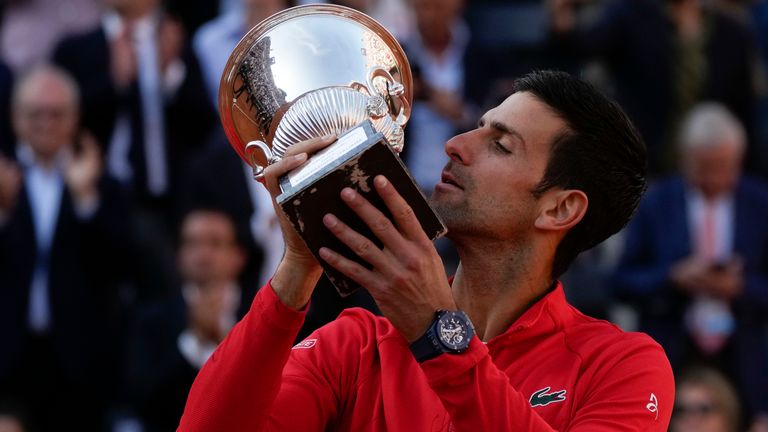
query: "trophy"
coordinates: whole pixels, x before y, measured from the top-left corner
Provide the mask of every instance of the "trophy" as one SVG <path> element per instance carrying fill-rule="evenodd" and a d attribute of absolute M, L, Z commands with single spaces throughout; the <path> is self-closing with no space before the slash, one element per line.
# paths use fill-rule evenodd
<path fill-rule="evenodd" d="M 279 179 L 282 192 L 276 200 L 316 258 L 321 246 L 328 247 L 350 258 L 367 265 L 324 227 L 321 217 L 330 212 L 375 243 L 379 241 L 338 196 L 342 188 L 351 186 L 385 214 L 392 217 L 371 183 L 376 175 L 384 174 L 413 209 L 427 235 L 433 239 L 445 233 L 446 229 L 427 201 L 398 156 L 404 145 L 404 128 L 410 115 L 412 96 L 412 77 L 407 58 L 397 41 L 377 22 L 361 12 L 339 5 L 317 4 L 290 8 L 269 17 L 248 32 L 232 52 L 222 76 L 219 94 L 219 107 L 222 123 L 230 143 L 241 158 L 252 167 L 256 179 L 262 176 L 265 167 L 280 160 L 291 145 L 310 139 L 335 134 L 337 141 L 309 158 L 305 163 Z M 328 277 L 342 296 L 352 293 L 359 286 L 318 258 Z"/>

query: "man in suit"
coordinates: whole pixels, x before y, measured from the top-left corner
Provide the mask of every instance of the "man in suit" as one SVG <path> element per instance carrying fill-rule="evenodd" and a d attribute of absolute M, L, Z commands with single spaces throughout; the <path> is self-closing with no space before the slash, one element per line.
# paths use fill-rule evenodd
<path fill-rule="evenodd" d="M 6 64 L 0 61 L 0 155 L 11 156 L 14 152 L 13 146 L 15 141 L 10 122 L 10 108 L 11 92 L 13 81 L 13 76 L 11 71 Z"/>
<path fill-rule="evenodd" d="M 101 25 L 88 32 L 65 38 L 54 51 L 53 60 L 73 75 L 81 87 L 83 94 L 83 125 L 92 131 L 104 148 L 107 171 L 133 194 L 136 226 L 134 235 L 139 253 L 136 258 L 139 295 L 141 299 L 161 296 L 163 287 L 171 286 L 175 281 L 172 238 L 178 218 L 177 200 L 181 172 L 191 154 L 202 146 L 216 121 L 215 114 L 206 99 L 205 89 L 197 62 L 185 41 L 184 31 L 179 21 L 162 11 L 159 0 L 109 0 L 109 10 L 103 15 Z"/>
<path fill-rule="evenodd" d="M 178 266 L 182 279 L 181 291 L 173 300 L 147 306 L 137 318 L 129 368 L 129 384 L 132 388 L 136 409 L 147 432 L 174 430 L 178 424 L 189 389 L 198 371 L 237 320 L 241 318 L 252 298 L 239 286 L 238 279 L 246 259 L 246 254 L 232 218 L 222 210 L 194 209 L 183 218 L 178 253 Z"/>
<path fill-rule="evenodd" d="M 756 56 L 756 41 L 750 29 L 718 9 L 698 0 L 607 1 L 599 17 L 582 26 L 576 13 L 581 2 L 572 0 L 555 0 L 549 2 L 554 45 L 558 52 L 555 57 L 581 61 L 596 58 L 605 64 L 610 73 L 616 98 L 639 129 L 648 146 L 649 154 L 649 169 L 652 174 L 667 173 L 675 170 L 674 149 L 675 134 L 685 114 L 697 103 L 707 100 L 717 101 L 728 107 L 746 127 L 748 137 L 753 137 L 756 87 L 754 76 Z M 755 146 L 748 148 L 747 164 L 754 169 L 757 162 Z"/>
<path fill-rule="evenodd" d="M 54 425 L 77 424 L 84 430 L 96 429 L 109 394 L 111 367 L 115 367 L 114 323 L 111 319 L 115 287 L 119 282 L 126 251 L 126 205 L 117 186 L 102 174 L 102 164 L 97 145 L 90 136 L 77 136 L 78 90 L 75 81 L 61 70 L 53 67 L 34 69 L 15 86 L 12 108 L 14 129 L 19 139 L 16 162 L 0 157 L 0 350 L 0 388 L 25 404 L 40 430 L 54 430 Z"/>
<path fill-rule="evenodd" d="M 625 250 L 615 276 L 616 288 L 619 294 L 640 308 L 641 330 L 648 332 L 665 347 L 674 368 L 695 362 L 718 366 L 734 379 L 751 413 L 765 412 L 768 403 L 766 366 L 766 328 L 768 313 L 768 212 L 768 186 L 740 173 L 746 143 L 744 127 L 722 104 L 704 103 L 694 108 L 684 123 L 679 140 L 682 172 L 655 185 L 649 192 L 627 230 Z"/>

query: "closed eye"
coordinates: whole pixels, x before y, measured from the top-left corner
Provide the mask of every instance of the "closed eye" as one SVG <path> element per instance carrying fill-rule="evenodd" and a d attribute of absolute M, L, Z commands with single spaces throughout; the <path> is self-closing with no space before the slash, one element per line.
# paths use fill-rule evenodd
<path fill-rule="evenodd" d="M 494 146 L 496 150 L 504 154 L 510 154 L 513 152 L 507 148 L 499 141 L 494 141 Z"/>

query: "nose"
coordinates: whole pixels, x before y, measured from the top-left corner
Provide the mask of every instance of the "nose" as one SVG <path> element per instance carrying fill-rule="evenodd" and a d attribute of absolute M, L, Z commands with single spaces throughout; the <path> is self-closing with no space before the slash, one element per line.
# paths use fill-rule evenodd
<path fill-rule="evenodd" d="M 474 131 L 469 131 L 455 136 L 449 140 L 445 145 L 445 151 L 451 160 L 466 165 L 471 162 L 470 146 L 469 146 L 471 135 Z"/>

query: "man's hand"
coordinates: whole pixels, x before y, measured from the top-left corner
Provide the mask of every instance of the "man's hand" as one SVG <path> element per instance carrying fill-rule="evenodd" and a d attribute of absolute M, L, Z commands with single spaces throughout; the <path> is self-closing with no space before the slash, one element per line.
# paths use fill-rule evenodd
<path fill-rule="evenodd" d="M 234 315 L 233 302 L 237 300 L 232 298 L 232 291 L 211 286 L 208 287 L 191 287 L 184 295 L 187 306 L 187 313 L 188 327 L 200 341 L 207 341 L 217 344 L 223 340 L 233 323 L 228 315 Z"/>
<path fill-rule="evenodd" d="M 670 272 L 670 280 L 680 289 L 690 294 L 704 294 L 707 274 L 710 265 L 695 256 L 691 256 L 681 260 L 674 264 Z"/>
<path fill-rule="evenodd" d="M 743 263 L 740 258 L 736 258 L 721 266 L 710 267 L 707 274 L 707 282 L 706 289 L 712 295 L 719 298 L 730 301 L 741 295 L 744 283 L 744 278 Z"/>
<path fill-rule="evenodd" d="M 95 139 L 90 133 L 83 133 L 80 139 L 80 151 L 73 154 L 67 161 L 64 174 L 65 180 L 69 189 L 73 196 L 74 200 L 78 203 L 94 202 L 98 197 L 98 189 L 97 184 L 102 172 L 102 161 L 100 151 Z"/>
<path fill-rule="evenodd" d="M 696 257 L 692 256 L 680 261 L 673 266 L 670 275 L 671 281 L 681 289 L 686 292 L 693 295 L 707 295 L 730 301 L 742 293 L 744 279 L 743 270 L 743 264 L 740 259 L 734 259 L 723 266 L 715 266 Z"/>
<path fill-rule="evenodd" d="M 122 33 L 111 42 L 110 50 L 111 60 L 110 67 L 113 81 L 118 90 L 124 91 L 134 83 L 138 75 L 138 59 L 134 47 L 132 37 L 132 23 L 127 23 Z"/>
<path fill-rule="evenodd" d="M 310 140 L 290 146 L 281 160 L 265 168 L 264 175 L 264 183 L 272 198 L 273 206 L 282 230 L 285 246 L 285 254 L 272 280 L 272 286 L 283 304 L 294 309 L 301 309 L 308 303 L 315 285 L 323 271 L 276 201 L 276 197 L 280 194 L 279 178 L 288 172 L 304 163 L 310 155 L 328 146 L 336 140 L 336 136 L 329 136 Z"/>
<path fill-rule="evenodd" d="M 162 19 L 159 26 L 157 46 L 161 72 L 165 74 L 171 64 L 176 61 L 180 61 L 185 39 L 184 29 L 182 23 L 177 19 L 167 16 Z"/>
<path fill-rule="evenodd" d="M 22 182 L 22 172 L 18 165 L 14 162 L 0 155 L 0 213 L 6 213 L 14 208 Z"/>
<path fill-rule="evenodd" d="M 432 242 L 424 232 L 412 209 L 384 176 L 377 176 L 374 180 L 374 186 L 393 216 L 394 224 L 385 215 L 352 189 L 346 188 L 341 192 L 341 197 L 366 224 L 384 245 L 383 250 L 379 249 L 371 240 L 356 232 L 331 214 L 325 215 L 323 222 L 329 230 L 359 256 L 374 267 L 371 271 L 327 248 L 320 248 L 320 257 L 368 290 L 384 314 L 408 342 L 413 342 L 424 334 L 438 309 L 455 310 L 456 306 L 444 270 L 443 264 Z"/>

